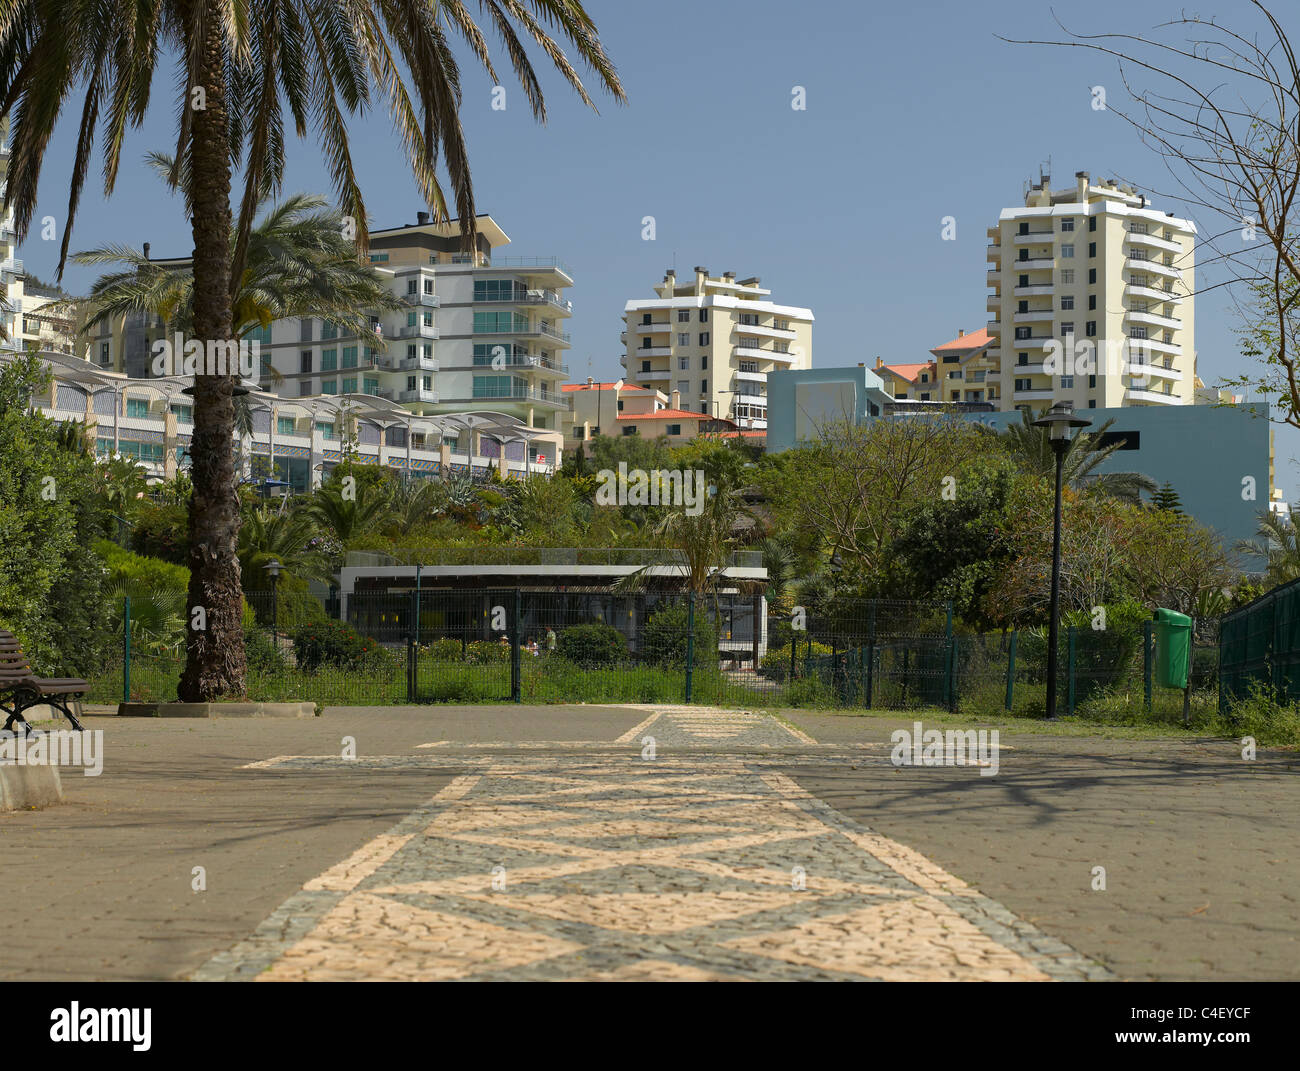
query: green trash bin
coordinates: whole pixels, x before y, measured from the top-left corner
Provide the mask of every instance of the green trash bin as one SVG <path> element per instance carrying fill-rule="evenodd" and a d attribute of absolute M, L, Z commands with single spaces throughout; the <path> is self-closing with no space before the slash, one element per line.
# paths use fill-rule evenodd
<path fill-rule="evenodd" d="M 1154 613 L 1156 652 L 1156 682 L 1162 687 L 1182 689 L 1187 688 L 1190 663 L 1192 617 L 1171 610 L 1160 608 Z"/>

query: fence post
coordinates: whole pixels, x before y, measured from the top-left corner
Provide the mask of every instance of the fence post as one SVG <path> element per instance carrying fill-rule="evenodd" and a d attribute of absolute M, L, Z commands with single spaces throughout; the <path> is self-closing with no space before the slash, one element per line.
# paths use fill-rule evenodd
<path fill-rule="evenodd" d="M 515 588 L 513 594 L 513 601 L 511 657 L 511 701 L 515 703 L 522 703 L 521 676 L 521 589 Z"/>
<path fill-rule="evenodd" d="M 123 641 L 123 703 L 130 703 L 130 673 L 131 653 L 130 630 L 130 596 L 124 596 Z"/>
<path fill-rule="evenodd" d="M 1010 634 L 1008 654 L 1005 707 L 1008 712 L 1013 711 L 1015 670 L 1018 636 L 1017 630 L 1012 630 Z"/>
<path fill-rule="evenodd" d="M 954 635 L 950 637 L 948 648 L 948 675 L 949 711 L 956 714 L 958 701 L 957 672 L 959 649 L 959 638 Z"/>
<path fill-rule="evenodd" d="M 1144 620 L 1143 625 L 1144 686 L 1144 701 L 1146 713 L 1150 713 L 1152 708 L 1152 690 L 1153 656 L 1152 644 L 1153 634 L 1153 624 L 1151 620 Z"/>
<path fill-rule="evenodd" d="M 1069 625 L 1068 632 L 1067 663 L 1068 682 L 1067 687 L 1067 714 L 1073 716 L 1075 707 L 1076 689 L 1076 654 L 1077 628 Z"/>
<path fill-rule="evenodd" d="M 797 653 L 797 632 L 791 627 L 791 654 L 790 671 L 789 675 L 791 680 L 795 679 L 797 674 L 796 663 Z M 793 613 L 792 615 L 792 627 L 793 625 Z"/>
<path fill-rule="evenodd" d="M 690 703 L 693 699 L 694 630 L 695 624 L 695 594 L 692 590 L 688 595 L 688 631 L 686 649 L 685 687 L 685 702 Z"/>
<path fill-rule="evenodd" d="M 416 669 L 418 645 L 415 639 L 414 626 L 408 627 L 406 639 L 407 643 L 407 702 L 414 702 L 416 698 Z M 418 612 L 418 596 L 412 591 L 412 613 Z"/>
<path fill-rule="evenodd" d="M 874 632 L 867 646 L 867 663 L 865 705 L 865 709 L 871 709 L 872 705 L 874 682 L 874 658 L 875 654 Z"/>

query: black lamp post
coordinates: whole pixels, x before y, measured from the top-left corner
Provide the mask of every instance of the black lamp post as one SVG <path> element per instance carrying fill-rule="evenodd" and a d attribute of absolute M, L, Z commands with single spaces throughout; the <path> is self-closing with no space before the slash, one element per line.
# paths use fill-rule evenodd
<path fill-rule="evenodd" d="M 1047 677 L 1046 714 L 1048 720 L 1056 719 L 1057 662 L 1062 511 L 1062 481 L 1063 459 L 1069 449 L 1075 430 L 1090 425 L 1091 421 L 1074 415 L 1072 402 L 1061 401 L 1055 403 L 1045 415 L 1032 422 L 1034 426 L 1049 428 L 1049 440 L 1055 456 L 1055 497 L 1051 588 L 1049 614 L 1049 631 Z"/>
<path fill-rule="evenodd" d="M 272 617 L 273 645 L 278 646 L 278 579 L 281 569 L 281 564 L 273 557 L 268 564 L 264 567 L 270 577 L 272 585 Z"/>

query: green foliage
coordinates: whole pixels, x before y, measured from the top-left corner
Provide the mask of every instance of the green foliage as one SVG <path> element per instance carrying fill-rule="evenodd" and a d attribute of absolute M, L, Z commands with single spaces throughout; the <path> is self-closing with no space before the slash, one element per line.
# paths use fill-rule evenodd
<path fill-rule="evenodd" d="M 93 549 L 106 566 L 112 581 L 127 581 L 141 589 L 159 587 L 186 590 L 189 582 L 189 570 L 184 566 L 164 559 L 131 552 L 106 539 L 95 541 Z"/>
<path fill-rule="evenodd" d="M 182 566 L 188 562 L 189 542 L 188 506 L 178 502 L 156 503 L 144 502 L 136 512 L 130 530 L 130 542 L 133 550 L 146 557 L 164 560 Z"/>
<path fill-rule="evenodd" d="M 0 624 L 17 634 L 35 670 L 48 675 L 82 676 L 95 672 L 106 657 L 113 638 L 107 570 L 91 548 L 104 531 L 106 516 L 98 489 L 100 482 L 92 459 L 84 451 L 61 446 L 58 423 L 30 410 L 31 398 L 49 382 L 41 360 L 28 354 L 0 367 Z"/>
<path fill-rule="evenodd" d="M 791 642 L 786 642 L 781 646 L 768 648 L 761 660 L 761 668 L 763 675 L 779 682 L 785 681 L 789 675 L 791 663 Z M 805 659 L 810 657 L 809 650 L 810 645 L 812 659 L 832 655 L 832 648 L 816 641 L 810 644 L 805 633 L 795 641 L 796 672 L 803 664 Z"/>
<path fill-rule="evenodd" d="M 640 640 L 641 661 L 665 667 L 681 667 L 686 665 L 689 630 L 689 611 L 685 601 L 677 601 L 652 611 L 642 630 Z M 718 640 L 715 628 L 704 608 L 697 602 L 694 624 L 694 663 L 697 668 L 716 665 L 718 658 Z"/>
<path fill-rule="evenodd" d="M 325 619 L 301 627 L 294 633 L 294 647 L 298 665 L 303 669 L 312 670 L 324 665 L 346 668 L 360 668 L 367 654 L 380 645 L 374 640 L 363 637 L 344 622 L 331 619 Z"/>
<path fill-rule="evenodd" d="M 284 672 L 287 668 L 287 662 L 279 646 L 273 642 L 271 636 L 261 629 L 245 627 L 243 631 L 245 651 L 249 672 L 270 675 Z"/>
<path fill-rule="evenodd" d="M 626 642 L 621 632 L 612 626 L 600 622 L 570 626 L 559 633 L 557 644 L 557 654 L 572 663 L 584 666 L 599 666 L 616 665 L 626 660 L 627 655 Z"/>
<path fill-rule="evenodd" d="M 466 649 L 465 660 L 471 664 L 482 665 L 497 663 L 506 663 L 510 661 L 512 649 L 510 643 L 502 643 L 498 640 L 494 641 L 480 640 L 469 643 Z"/>
<path fill-rule="evenodd" d="M 1152 496 L 1151 504 L 1154 509 L 1166 511 L 1178 514 L 1183 514 L 1181 499 L 1170 483 L 1166 481 Z"/>
<path fill-rule="evenodd" d="M 460 661 L 462 657 L 462 645 L 460 641 L 451 637 L 442 637 L 426 645 L 424 649 L 432 661 L 443 662 Z"/>

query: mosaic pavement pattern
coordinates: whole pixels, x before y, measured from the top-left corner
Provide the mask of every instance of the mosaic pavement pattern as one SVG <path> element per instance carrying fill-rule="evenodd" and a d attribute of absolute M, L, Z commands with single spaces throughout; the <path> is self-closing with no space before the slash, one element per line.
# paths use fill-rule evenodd
<path fill-rule="evenodd" d="M 351 766 L 457 768 L 466 771 L 410 816 L 304 886 L 236 947 L 213 958 L 193 976 L 196 980 L 1066 980 L 1110 978 L 1108 971 L 1015 916 L 916 852 L 841 816 L 780 771 L 808 762 L 888 762 L 887 751 L 858 748 L 852 756 L 829 754 L 799 731 L 765 715 L 658 710 L 612 744 L 478 745 L 432 742 L 416 755 L 370 757 Z M 325 769 L 343 760 L 319 756 L 280 756 L 251 765 L 260 768 Z M 656 739 L 656 758 L 642 758 L 645 736 Z"/>

